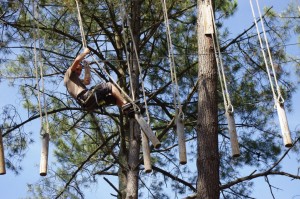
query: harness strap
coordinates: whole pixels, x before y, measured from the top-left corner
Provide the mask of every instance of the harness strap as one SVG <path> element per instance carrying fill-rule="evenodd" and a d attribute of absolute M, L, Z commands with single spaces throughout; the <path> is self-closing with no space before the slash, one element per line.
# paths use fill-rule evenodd
<path fill-rule="evenodd" d="M 77 100 L 78 104 L 84 108 L 90 110 L 94 109 L 102 105 L 106 104 L 106 98 L 112 95 L 108 95 L 106 96 L 102 99 L 98 99 L 97 95 L 98 94 L 94 91 L 98 88 L 96 87 L 89 91 L 88 89 L 86 92 L 84 92 L 77 97 Z M 88 95 L 85 100 L 83 97 L 86 93 L 87 92 L 88 92 Z"/>

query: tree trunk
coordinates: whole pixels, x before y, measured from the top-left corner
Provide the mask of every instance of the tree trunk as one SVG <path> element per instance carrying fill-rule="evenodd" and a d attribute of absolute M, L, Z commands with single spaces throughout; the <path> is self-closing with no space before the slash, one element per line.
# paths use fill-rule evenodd
<path fill-rule="evenodd" d="M 205 25 L 204 14 L 201 9 L 203 5 L 210 5 L 210 0 L 198 0 L 198 20 L 197 26 L 199 67 L 198 78 L 199 82 L 198 87 L 198 107 L 197 130 L 197 148 L 198 152 L 197 163 L 198 174 L 197 187 L 197 199 L 219 199 L 219 164 L 218 143 L 218 139 L 217 96 L 217 68 L 214 54 L 212 36 L 211 34 L 205 34 Z"/>
<path fill-rule="evenodd" d="M 122 195 L 120 196 L 119 194 L 118 199 L 125 199 L 126 195 L 127 177 L 127 170 L 122 166 L 126 166 L 128 162 L 128 160 L 127 156 L 128 152 L 126 146 L 125 137 L 125 133 L 123 131 L 122 134 L 124 137 L 121 137 L 120 141 L 120 145 L 119 160 L 120 164 L 123 164 L 119 166 L 118 176 L 119 178 L 119 190 Z"/>
<path fill-rule="evenodd" d="M 130 119 L 129 154 L 128 159 L 127 192 L 126 199 L 138 199 L 138 183 L 139 163 L 139 159 L 141 140 L 141 133 L 139 125 L 135 119 Z M 131 21 L 130 25 L 131 25 L 134 43 L 132 41 L 131 50 L 131 57 L 130 55 L 132 61 L 130 61 L 131 65 L 132 87 L 134 99 L 138 99 L 139 93 L 139 76 L 138 57 L 136 57 L 135 50 L 136 50 L 139 57 L 139 47 L 140 17 L 140 7 L 141 3 L 140 0 L 134 0 L 131 2 L 132 10 Z M 135 49 L 134 42 L 137 48 Z"/>

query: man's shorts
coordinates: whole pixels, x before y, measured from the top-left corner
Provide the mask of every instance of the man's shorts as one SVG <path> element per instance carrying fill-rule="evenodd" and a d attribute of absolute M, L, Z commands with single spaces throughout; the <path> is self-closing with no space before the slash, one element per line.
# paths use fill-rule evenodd
<path fill-rule="evenodd" d="M 105 83 L 102 83 L 92 87 L 84 92 L 78 96 L 78 100 L 81 106 L 88 108 L 96 108 L 100 106 L 105 104 L 107 105 L 111 104 L 115 104 L 116 102 L 115 98 L 112 95 L 112 84 L 109 82 Z"/>

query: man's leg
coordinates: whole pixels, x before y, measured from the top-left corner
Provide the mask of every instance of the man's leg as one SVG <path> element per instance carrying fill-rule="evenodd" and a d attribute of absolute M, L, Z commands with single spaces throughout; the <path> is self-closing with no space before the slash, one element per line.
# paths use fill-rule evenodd
<path fill-rule="evenodd" d="M 109 83 L 111 86 L 111 93 L 115 100 L 117 106 L 121 107 L 123 112 L 124 113 L 133 117 L 134 117 L 135 110 L 132 103 L 127 102 L 123 96 L 121 94 L 117 87 L 110 83 Z M 137 100 L 133 103 L 139 106 L 137 107 L 139 108 L 141 113 L 143 113 L 145 112 L 145 108 L 140 105 L 139 100 Z"/>
<path fill-rule="evenodd" d="M 127 103 L 127 102 L 116 87 L 112 84 L 111 83 L 112 91 L 112 95 L 115 99 L 116 101 L 116 105 L 120 107 L 121 107 Z"/>

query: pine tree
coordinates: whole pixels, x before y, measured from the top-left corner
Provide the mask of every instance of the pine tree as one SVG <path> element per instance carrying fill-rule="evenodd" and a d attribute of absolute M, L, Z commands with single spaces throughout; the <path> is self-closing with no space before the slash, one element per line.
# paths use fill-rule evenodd
<path fill-rule="evenodd" d="M 119 185 L 112 183 L 116 190 L 113 194 L 119 198 L 171 198 L 175 195 L 186 196 L 195 191 L 197 198 L 231 198 L 251 196 L 252 184 L 249 180 L 263 176 L 276 175 L 285 175 L 298 180 L 299 176 L 282 171 L 278 163 L 287 153 L 283 150 L 280 129 L 272 124 L 276 117 L 271 91 L 267 79 L 266 67 L 263 62 L 254 26 L 250 27 L 235 38 L 230 38 L 230 27 L 224 27 L 225 20 L 234 14 L 237 8 L 237 1 L 213 1 L 216 19 L 228 86 L 234 107 L 242 157 L 234 161 L 231 156 L 229 138 L 220 85 L 217 80 L 217 74 L 211 36 L 204 36 L 197 16 L 199 5 L 210 1 L 183 1 L 173 0 L 167 1 L 168 14 L 173 45 L 180 97 L 185 115 L 185 132 L 188 155 L 188 165 L 178 166 L 178 143 L 174 120 L 175 109 L 173 103 L 172 83 L 169 64 L 166 30 L 163 16 L 162 3 L 158 1 L 125 1 L 123 6 L 121 1 L 79 1 L 87 43 L 100 66 L 92 62 L 94 82 L 109 81 L 105 69 L 127 94 L 143 101 L 142 84 L 144 82 L 151 127 L 163 145 L 160 149 L 151 148 L 152 174 L 143 173 L 140 130 L 136 122 L 125 117 L 116 106 L 109 106 L 89 113 L 83 110 L 67 93 L 63 83 L 63 74 L 83 48 L 79 28 L 75 1 L 52 1 L 44 0 L 39 2 L 27 1 L 15 1 L 1 2 L 1 55 L 0 78 L 19 90 L 18 97 L 22 109 L 16 104 L 3 107 L 1 120 L 6 161 L 7 172 L 20 173 L 24 155 L 33 141 L 39 142 L 39 129 L 32 129 L 32 132 L 25 132 L 24 128 L 40 118 L 38 104 L 38 89 L 36 81 L 34 58 L 34 42 L 39 43 L 40 65 L 42 61 L 45 84 L 46 106 L 50 125 L 50 138 L 56 163 L 49 162 L 48 175 L 30 187 L 30 198 L 85 198 L 83 189 L 101 181 L 103 176 L 110 183 L 115 175 Z M 268 29 L 267 33 L 272 38 L 270 47 L 278 67 L 277 76 L 282 89 L 286 108 L 290 109 L 291 103 L 290 99 L 297 86 L 288 79 L 289 75 L 283 66 L 288 59 L 284 46 L 289 40 L 293 27 L 299 33 L 296 22 L 284 16 L 280 17 L 270 7 L 264 11 L 264 19 Z M 246 166 L 257 169 L 256 173 L 242 177 L 240 171 Z M 299 148 L 299 132 L 293 132 L 294 144 L 292 150 L 297 153 Z M 132 88 L 129 82 L 129 78 L 133 79 Z M 137 60 L 142 68 L 139 72 Z M 38 12 L 38 16 L 34 14 L 34 8 Z M 292 5 L 287 12 L 291 14 Z M 133 47 L 136 43 L 137 54 Z M 299 64 L 295 58 L 295 64 Z"/>

